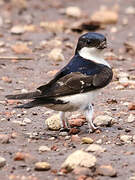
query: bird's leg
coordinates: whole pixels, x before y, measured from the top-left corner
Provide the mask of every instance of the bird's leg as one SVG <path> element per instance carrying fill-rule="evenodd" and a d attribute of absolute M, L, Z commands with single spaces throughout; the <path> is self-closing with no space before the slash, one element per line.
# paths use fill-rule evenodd
<path fill-rule="evenodd" d="M 69 129 L 69 124 L 66 117 L 65 116 L 65 112 L 62 112 L 61 110 L 60 115 L 60 120 L 61 130 L 60 128 L 61 131 Z"/>
<path fill-rule="evenodd" d="M 89 104 L 86 109 L 85 111 L 86 119 L 88 123 L 89 128 L 89 132 L 93 132 L 97 129 L 99 128 L 94 125 L 92 120 L 93 116 L 93 108 L 92 104 Z"/>

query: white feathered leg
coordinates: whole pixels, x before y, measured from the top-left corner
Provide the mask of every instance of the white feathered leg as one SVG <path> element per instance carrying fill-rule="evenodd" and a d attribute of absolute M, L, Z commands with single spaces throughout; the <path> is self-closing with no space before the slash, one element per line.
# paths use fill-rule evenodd
<path fill-rule="evenodd" d="M 93 116 L 93 110 L 94 112 L 92 104 L 89 104 L 85 110 L 86 119 L 88 123 L 89 128 L 89 132 L 92 132 L 96 130 L 97 129 L 99 128 L 94 125 L 92 120 Z"/>
<path fill-rule="evenodd" d="M 61 128 L 66 129 L 70 128 L 69 127 L 69 124 L 67 118 L 65 116 L 65 112 L 62 112 L 61 110 L 60 115 L 60 122 Z"/>

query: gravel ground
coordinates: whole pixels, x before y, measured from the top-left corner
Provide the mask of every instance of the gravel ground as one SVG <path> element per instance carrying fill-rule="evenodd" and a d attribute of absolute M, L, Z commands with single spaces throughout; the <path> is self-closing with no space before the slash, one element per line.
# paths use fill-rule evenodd
<path fill-rule="evenodd" d="M 0 168 L 0 180 L 48 180 L 52 179 L 57 180 L 93 180 L 106 180 L 110 179 L 123 180 L 135 180 L 135 170 L 134 166 L 135 158 L 135 134 L 134 130 L 135 124 L 135 100 L 134 96 L 135 88 L 135 29 L 134 25 L 135 11 L 135 2 L 132 0 L 123 2 L 123 0 L 114 1 L 100 0 L 90 1 L 72 0 L 40 1 L 31 0 L 27 1 L 23 0 L 18 1 L 16 0 L 0 0 L 0 72 L 1 76 L 0 81 Z M 56 113 L 43 107 L 39 107 L 28 110 L 14 109 L 13 107 L 20 101 L 9 101 L 5 100 L 5 95 L 23 92 L 32 91 L 53 77 L 55 73 L 69 61 L 73 54 L 78 37 L 83 33 L 89 30 L 81 26 L 81 30 L 73 31 L 73 25 L 80 28 L 77 23 L 87 23 L 96 12 L 103 11 L 102 22 L 96 22 L 96 17 L 93 21 L 93 26 L 89 24 L 90 28 L 96 27 L 96 31 L 107 35 L 109 49 L 105 52 L 106 58 L 113 68 L 114 76 L 112 83 L 102 90 L 99 95 L 95 104 L 95 117 L 99 117 L 103 116 L 106 122 L 109 115 L 114 121 L 110 121 L 107 125 L 103 122 L 100 130 L 90 134 L 88 132 L 88 128 L 86 123 L 82 126 L 78 128 L 73 128 L 73 132 L 65 136 L 60 136 L 58 131 L 54 131 L 48 130 L 45 124 L 45 120 Z M 101 152 L 91 152 L 96 159 L 96 164 L 91 168 L 86 165 L 85 170 L 79 169 L 78 165 L 73 171 L 69 171 L 66 167 L 62 168 L 62 165 L 69 155 L 78 150 L 86 150 L 91 140 L 88 138 L 91 138 L 93 144 L 97 144 L 107 150 Z M 59 48 L 60 56 L 56 59 L 50 54 L 55 48 Z M 72 9 L 71 15 L 67 8 L 75 5 L 76 9 Z M 37 168 L 36 162 L 47 162 L 48 164 L 39 163 Z M 108 15 L 108 11 L 114 13 Z M 76 120 L 72 124 L 77 125 Z M 85 136 L 87 141 L 82 140 Z M 110 19 L 106 23 L 106 18 Z M 79 120 L 82 121 L 82 115 Z M 74 136 L 75 131 L 78 133 Z"/>

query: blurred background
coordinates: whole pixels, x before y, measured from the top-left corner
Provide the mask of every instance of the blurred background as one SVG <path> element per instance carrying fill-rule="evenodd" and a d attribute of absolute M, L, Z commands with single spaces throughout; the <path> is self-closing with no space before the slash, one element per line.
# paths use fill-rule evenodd
<path fill-rule="evenodd" d="M 128 179 L 132 180 L 135 179 L 134 158 L 134 149 L 135 137 L 134 133 L 135 109 L 135 27 L 135 0 L 53 0 L 0 0 L 0 119 L 1 123 L 0 128 L 0 148 L 1 156 L 5 158 L 4 168 L 0 172 L 0 179 L 19 180 L 44 180 L 45 175 L 48 180 L 52 179 L 57 180 L 69 179 L 86 180 L 92 180 L 96 179 L 105 180 L 111 179 L 112 176 L 119 180 Z M 95 108 L 95 116 L 102 115 L 107 115 L 106 120 L 110 119 L 109 123 L 103 122 L 104 130 L 88 135 L 86 126 L 81 127 L 80 134 L 63 137 L 59 136 L 56 131 L 46 131 L 44 119 L 53 114 L 53 112 L 44 108 L 35 108 L 27 111 L 12 109 L 19 101 L 5 100 L 5 95 L 33 91 L 39 86 L 49 81 L 70 59 L 73 56 L 77 41 L 81 34 L 91 31 L 102 33 L 107 37 L 108 45 L 108 49 L 104 51 L 104 57 L 113 68 L 114 76 L 112 83 L 99 94 Z M 85 172 L 84 178 L 80 178 L 74 173 L 65 174 L 62 176 L 57 176 L 62 163 L 70 153 L 76 149 L 82 149 L 86 148 L 86 144 L 81 144 L 81 138 L 84 136 L 93 138 L 94 143 L 104 146 L 107 150 L 101 155 L 95 154 L 99 165 L 110 164 L 111 173 L 107 176 L 105 171 L 101 176 L 97 173 L 89 172 L 91 176 L 88 178 Z M 18 151 L 25 152 L 41 161 L 46 160 L 52 165 L 52 170 L 46 172 L 45 174 L 34 170 L 34 165 L 33 161 L 23 154 L 24 159 L 17 162 L 15 156 Z M 43 145 L 49 146 L 50 150 L 45 154 L 38 151 L 38 148 Z M 78 133 L 78 129 L 74 132 Z"/>

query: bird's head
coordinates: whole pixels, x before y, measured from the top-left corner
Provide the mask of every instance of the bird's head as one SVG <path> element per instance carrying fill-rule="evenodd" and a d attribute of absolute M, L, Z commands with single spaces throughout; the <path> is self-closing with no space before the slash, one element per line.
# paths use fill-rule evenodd
<path fill-rule="evenodd" d="M 91 32 L 87 32 L 89 33 L 84 34 L 79 38 L 76 50 L 76 54 L 80 52 L 81 51 L 92 51 L 90 52 L 95 51 L 100 51 L 107 47 L 106 37 L 104 35 L 97 33 Z"/>

